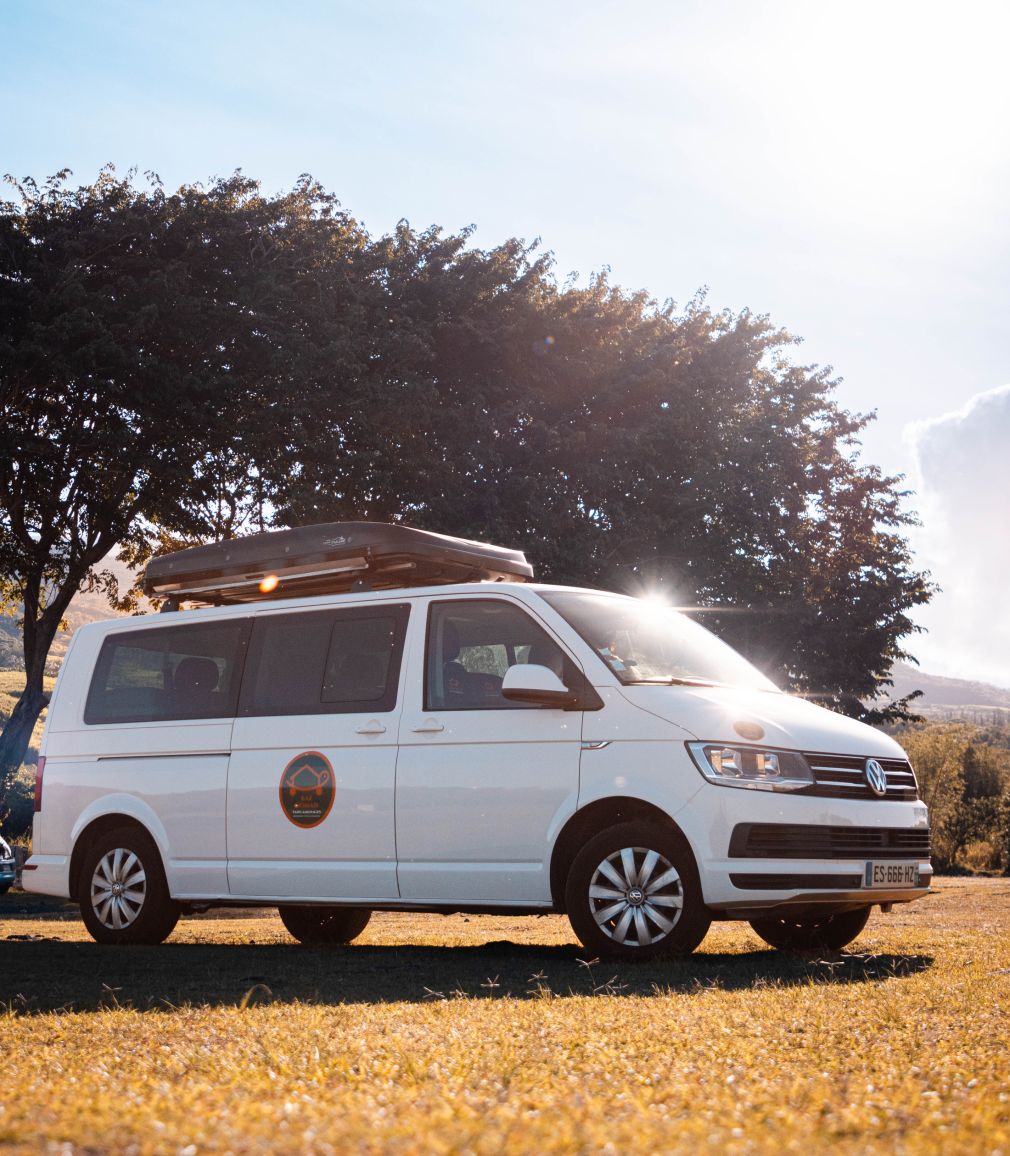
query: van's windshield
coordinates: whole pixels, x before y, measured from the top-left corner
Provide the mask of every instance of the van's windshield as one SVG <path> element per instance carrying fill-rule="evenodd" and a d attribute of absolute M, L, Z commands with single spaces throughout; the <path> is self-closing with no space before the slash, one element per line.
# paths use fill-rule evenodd
<path fill-rule="evenodd" d="M 543 599 L 562 615 L 625 685 L 636 684 L 718 685 L 770 691 L 779 690 L 771 681 L 730 647 L 687 616 L 672 609 L 624 596 L 581 592 L 541 591 Z"/>

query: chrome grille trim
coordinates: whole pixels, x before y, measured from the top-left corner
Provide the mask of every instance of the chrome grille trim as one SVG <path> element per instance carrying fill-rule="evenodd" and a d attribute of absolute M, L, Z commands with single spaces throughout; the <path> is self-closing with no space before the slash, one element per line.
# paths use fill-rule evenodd
<path fill-rule="evenodd" d="M 883 796 L 877 796 L 870 789 L 864 778 L 864 769 L 867 759 L 875 756 L 838 755 L 821 752 L 803 752 L 815 779 L 814 785 L 800 790 L 797 794 L 851 799 L 855 798 L 876 801 L 913 801 L 919 798 L 915 773 L 906 759 L 877 758 L 884 769 L 887 782 L 887 793 Z"/>

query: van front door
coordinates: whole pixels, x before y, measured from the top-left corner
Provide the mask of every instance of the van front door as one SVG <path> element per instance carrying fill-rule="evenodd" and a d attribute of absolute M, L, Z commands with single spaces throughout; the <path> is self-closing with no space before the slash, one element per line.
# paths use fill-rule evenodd
<path fill-rule="evenodd" d="M 513 664 L 527 662 L 553 667 L 566 681 L 576 676 L 575 663 L 522 606 L 506 597 L 440 599 L 430 604 L 424 647 L 420 645 L 421 622 L 414 625 L 415 643 L 401 722 L 396 804 L 399 889 L 402 899 L 428 902 L 527 903 L 548 905 L 551 901 L 548 850 L 561 826 L 577 804 L 582 712 L 516 704 L 501 697 L 503 673 Z"/>
<path fill-rule="evenodd" d="M 236 898 L 363 901 L 397 898 L 394 817 L 394 789 L 399 683 L 408 604 L 390 602 L 345 609 L 269 613 L 256 616 L 234 732 L 228 776 L 227 838 L 229 891 Z"/>

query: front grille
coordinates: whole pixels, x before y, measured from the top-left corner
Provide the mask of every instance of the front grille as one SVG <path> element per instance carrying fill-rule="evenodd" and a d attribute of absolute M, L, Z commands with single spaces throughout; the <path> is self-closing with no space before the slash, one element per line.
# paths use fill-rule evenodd
<path fill-rule="evenodd" d="M 877 796 L 870 789 L 865 777 L 866 757 L 803 752 L 813 773 L 816 783 L 795 793 L 823 797 L 884 801 L 907 801 L 918 799 L 917 785 L 912 767 L 906 759 L 877 758 L 886 773 L 887 789 L 885 796 Z"/>
<path fill-rule="evenodd" d="M 736 858 L 809 859 L 877 859 L 928 858 L 930 853 L 930 834 L 927 828 L 884 828 L 761 823 L 741 823 L 733 829 L 728 856 Z"/>
<path fill-rule="evenodd" d="M 738 874 L 734 873 L 729 876 L 731 884 L 738 889 L 745 890 L 857 890 L 863 887 L 863 874 Z"/>

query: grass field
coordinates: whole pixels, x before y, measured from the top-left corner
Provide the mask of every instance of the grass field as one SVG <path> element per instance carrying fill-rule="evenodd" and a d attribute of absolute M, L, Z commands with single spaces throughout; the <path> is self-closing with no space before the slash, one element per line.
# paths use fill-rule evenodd
<path fill-rule="evenodd" d="M 744 925 L 716 925 L 696 956 L 675 963 L 639 966 L 587 965 L 563 918 L 378 915 L 355 946 L 330 950 L 305 949 L 289 940 L 277 917 L 240 914 L 186 919 L 162 948 L 100 948 L 89 941 L 73 910 L 12 893 L 0 902 L 0 983 L 3 992 L 0 1145 L 11 1151 L 516 1153 L 797 1152 L 1010 1153 L 1010 880 L 939 879 L 935 895 L 887 916 L 877 914 L 850 952 L 824 959 L 793 959 L 765 949 Z"/>

